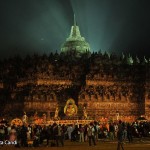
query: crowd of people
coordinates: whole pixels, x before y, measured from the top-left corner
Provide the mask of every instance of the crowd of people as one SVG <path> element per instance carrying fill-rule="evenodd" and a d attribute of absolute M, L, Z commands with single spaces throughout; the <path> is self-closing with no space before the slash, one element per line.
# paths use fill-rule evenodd
<path fill-rule="evenodd" d="M 90 146 L 94 145 L 94 146 L 102 140 L 106 140 L 115 141 L 118 139 L 118 147 L 122 146 L 122 143 L 128 141 L 129 143 L 133 142 L 134 138 L 139 138 L 141 141 L 143 137 L 147 137 L 150 136 L 150 123 L 148 122 L 139 122 L 127 123 L 120 121 L 119 122 L 105 123 L 92 122 L 89 124 L 84 125 L 82 124 L 66 125 L 62 125 L 54 123 L 55 124 L 49 125 L 30 125 L 24 124 L 21 126 L 5 124 L 1 124 L 0 129 L 0 141 L 16 141 L 17 145 L 14 146 L 21 147 L 25 147 L 32 146 L 36 147 L 43 146 L 64 146 L 66 140 L 72 141 L 72 145 L 74 141 L 75 142 L 86 142 Z"/>

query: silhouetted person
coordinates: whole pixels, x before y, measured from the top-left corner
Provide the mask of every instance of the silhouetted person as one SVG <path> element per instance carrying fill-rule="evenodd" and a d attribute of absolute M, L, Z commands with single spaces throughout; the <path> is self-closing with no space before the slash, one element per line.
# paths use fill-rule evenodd
<path fill-rule="evenodd" d="M 87 132 L 89 140 L 89 146 L 91 146 L 91 140 L 95 146 L 96 145 L 94 133 L 95 132 L 94 128 L 92 124 L 90 124 L 87 128 Z"/>
<path fill-rule="evenodd" d="M 132 142 L 133 138 L 132 137 L 132 127 L 128 122 L 127 129 L 127 136 L 129 143 Z"/>
<path fill-rule="evenodd" d="M 23 125 L 20 132 L 21 144 L 21 146 L 25 147 L 29 146 L 27 144 L 27 131 L 28 131 L 26 126 L 24 125 Z"/>
<path fill-rule="evenodd" d="M 118 130 L 117 135 L 118 143 L 117 150 L 121 150 L 119 149 L 122 148 L 122 150 L 124 150 L 123 145 L 123 126 L 121 121 L 119 121 Z"/>

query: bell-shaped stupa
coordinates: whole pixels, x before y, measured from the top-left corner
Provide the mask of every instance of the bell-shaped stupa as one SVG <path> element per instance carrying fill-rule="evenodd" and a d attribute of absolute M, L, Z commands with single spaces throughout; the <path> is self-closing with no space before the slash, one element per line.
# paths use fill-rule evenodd
<path fill-rule="evenodd" d="M 71 31 L 69 36 L 66 40 L 66 42 L 62 45 L 61 50 L 61 52 L 65 53 L 69 53 L 70 55 L 70 53 L 75 54 L 78 56 L 81 54 L 85 53 L 89 53 L 90 52 L 90 48 L 89 44 L 85 41 L 85 38 L 80 35 L 79 25 L 78 27 L 76 23 L 75 14 L 74 16 L 74 25 L 71 27 Z"/>

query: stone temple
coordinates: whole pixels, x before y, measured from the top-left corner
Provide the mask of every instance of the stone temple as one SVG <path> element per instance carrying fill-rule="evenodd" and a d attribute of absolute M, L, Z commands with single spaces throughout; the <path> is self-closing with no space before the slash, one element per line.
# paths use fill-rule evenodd
<path fill-rule="evenodd" d="M 52 118 L 56 115 L 56 110 L 59 110 L 58 115 L 61 119 L 66 119 L 66 114 L 64 113 L 65 107 L 67 110 L 66 104 L 69 104 L 69 108 L 73 103 L 78 110 L 74 116 L 69 115 L 70 118 L 75 119 L 84 119 L 84 109 L 86 111 L 88 119 L 93 119 L 106 118 L 111 120 L 122 119 L 128 121 L 132 121 L 142 115 L 147 119 L 150 119 L 150 59 L 146 58 L 140 59 L 136 56 L 126 55 L 118 56 L 114 54 L 102 53 L 101 51 L 97 52 L 91 52 L 89 44 L 85 40 L 80 34 L 80 31 L 74 18 L 74 25 L 72 26 L 70 35 L 61 47 L 61 53 L 51 53 L 48 55 L 43 54 L 42 56 L 37 55 L 27 56 L 24 59 L 18 56 L 0 62 L 0 99 L 1 103 L 0 107 L 1 113 L 1 117 L 8 117 L 13 118 L 22 116 L 24 111 L 25 111 L 30 118 L 37 112 L 39 116 L 46 114 L 48 120 Z"/>

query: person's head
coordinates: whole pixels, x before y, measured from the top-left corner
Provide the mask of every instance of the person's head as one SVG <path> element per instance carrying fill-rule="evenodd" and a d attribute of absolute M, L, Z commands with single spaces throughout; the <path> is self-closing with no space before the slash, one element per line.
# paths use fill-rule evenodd
<path fill-rule="evenodd" d="M 58 124 L 54 123 L 53 126 L 56 126 Z"/>
<path fill-rule="evenodd" d="M 122 122 L 123 121 L 119 120 L 119 124 L 122 124 Z"/>
<path fill-rule="evenodd" d="M 93 126 L 93 123 L 91 121 L 90 126 Z"/>

